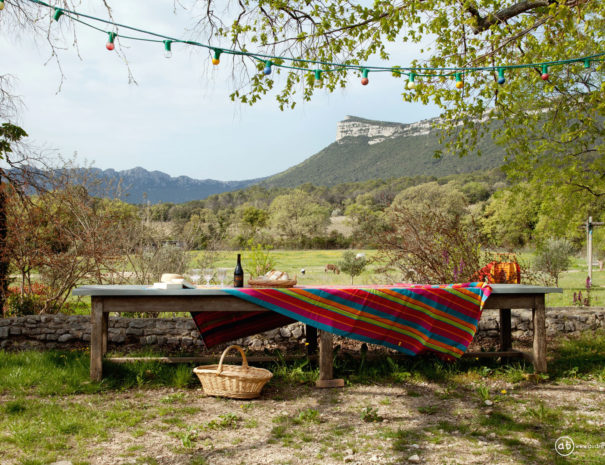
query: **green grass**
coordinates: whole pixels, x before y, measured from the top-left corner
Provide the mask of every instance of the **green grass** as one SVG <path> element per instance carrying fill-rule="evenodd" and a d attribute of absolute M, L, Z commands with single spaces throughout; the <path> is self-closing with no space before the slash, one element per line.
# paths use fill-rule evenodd
<path fill-rule="evenodd" d="M 343 250 L 274 250 L 270 252 L 275 261 L 275 268 L 286 272 L 292 276 L 297 275 L 298 285 L 346 285 L 351 283 L 351 278 L 343 273 L 338 275 L 324 270 L 326 263 L 337 264 L 342 258 Z M 547 306 L 572 306 L 574 292 L 582 291 L 583 296 L 586 296 L 586 261 L 582 258 L 574 257 L 570 266 L 570 271 L 560 274 L 559 286 L 564 290 L 563 294 L 547 294 L 546 299 Z M 605 306 L 605 271 L 599 271 L 593 268 L 593 284 L 591 292 L 591 306 Z M 381 264 L 375 263 L 368 266 L 362 275 L 355 278 L 354 284 L 377 284 L 386 282 L 384 276 L 375 271 Z M 237 253 L 243 253 L 242 259 L 245 266 L 247 251 L 224 251 L 219 253 L 217 261 L 212 265 L 216 268 L 221 267 L 231 268 L 235 267 L 235 257 Z M 69 301 L 71 306 L 70 313 L 88 315 L 90 311 L 89 299 L 79 300 L 73 297 Z M 355 250 L 365 253 L 367 258 L 371 259 L 376 257 L 377 250 Z M 532 254 L 528 253 L 519 254 L 519 258 L 527 261 L 531 261 Z M 196 257 L 204 252 L 190 252 L 192 264 Z M 301 268 L 305 268 L 305 276 L 300 273 Z M 247 272 L 245 279 L 249 278 Z"/>

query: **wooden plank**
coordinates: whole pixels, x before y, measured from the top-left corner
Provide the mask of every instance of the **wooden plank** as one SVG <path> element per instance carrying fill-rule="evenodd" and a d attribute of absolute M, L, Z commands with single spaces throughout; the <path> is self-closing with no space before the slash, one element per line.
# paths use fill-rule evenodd
<path fill-rule="evenodd" d="M 481 352 L 467 352 L 463 354 L 463 358 L 485 358 L 506 357 L 523 357 L 523 353 L 521 351 L 511 350 L 507 350 L 505 351 Z"/>
<path fill-rule="evenodd" d="M 325 380 L 332 379 L 333 375 L 333 338 L 332 334 L 326 331 L 319 331 L 319 349 L 320 353 L 319 358 L 319 369 L 320 367 L 319 380 Z"/>
<path fill-rule="evenodd" d="M 191 357 L 116 357 L 106 358 L 105 360 L 117 363 L 150 362 L 156 362 L 173 364 L 180 363 L 192 363 L 217 364 L 222 354 L 215 355 L 211 355 Z M 258 363 L 275 362 L 281 359 L 288 361 L 293 360 L 299 360 L 308 357 L 305 355 L 287 355 L 282 358 L 274 356 L 259 356 L 253 355 L 247 357 L 248 362 L 253 363 Z M 233 357 L 225 356 L 224 363 L 236 365 L 241 365 L 242 357 L 232 356 Z"/>
<path fill-rule="evenodd" d="M 333 388 L 344 387 L 344 379 L 333 379 L 333 336 L 331 333 L 324 331 L 319 331 L 319 370 L 320 368 L 319 378 L 316 382 L 316 387 L 321 388 Z"/>
<path fill-rule="evenodd" d="M 499 309 L 500 325 L 500 350 L 504 351 L 508 350 L 512 348 L 512 337 L 511 330 L 512 332 L 511 315 L 511 308 Z"/>
<path fill-rule="evenodd" d="M 535 300 L 535 295 L 519 294 L 493 294 L 489 296 L 484 305 L 484 309 L 528 309 L 533 308 Z"/>
<path fill-rule="evenodd" d="M 339 388 L 344 387 L 344 379 L 320 379 L 316 381 L 316 387 L 319 388 Z"/>
<path fill-rule="evenodd" d="M 90 363 L 90 378 L 94 381 L 100 381 L 102 378 L 103 366 L 102 368 L 103 348 L 103 307 L 104 303 L 102 297 L 93 297 L 91 305 L 91 340 Z"/>
<path fill-rule="evenodd" d="M 547 373 L 546 348 L 546 338 L 545 315 L 545 300 L 544 295 L 535 296 L 535 302 L 533 310 L 532 308 L 533 326 L 533 358 L 534 368 L 536 373 Z"/>
<path fill-rule="evenodd" d="M 109 314 L 104 312 L 102 314 L 102 354 L 104 355 L 107 353 L 108 339 Z"/>
<path fill-rule="evenodd" d="M 156 296 L 155 297 L 143 296 L 104 297 L 105 303 L 103 311 L 108 312 L 139 312 L 154 313 L 167 312 L 174 313 L 206 311 L 270 311 L 263 307 L 236 297 L 230 296 Z"/>

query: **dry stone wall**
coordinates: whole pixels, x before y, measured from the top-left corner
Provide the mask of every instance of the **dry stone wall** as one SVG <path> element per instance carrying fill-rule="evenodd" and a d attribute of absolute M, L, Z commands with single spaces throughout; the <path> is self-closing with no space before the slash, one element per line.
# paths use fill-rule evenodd
<path fill-rule="evenodd" d="M 38 315 L 15 318 L 0 319 L 0 348 L 9 349 L 32 348 L 50 349 L 75 347 L 88 345 L 90 341 L 90 320 L 89 316 L 47 315 Z M 160 347 L 164 349 L 197 352 L 206 350 L 192 318 L 129 318 L 112 316 L 109 321 L 109 344 L 112 349 L 139 347 Z M 547 335 L 552 336 L 576 333 L 605 327 L 605 308 L 556 307 L 547 309 Z M 290 325 L 234 342 L 254 350 L 260 350 L 280 344 L 302 344 L 305 339 L 305 332 L 303 323 L 294 323 Z M 512 325 L 513 339 L 531 338 L 533 327 L 530 310 L 512 310 Z M 486 310 L 481 319 L 476 338 L 493 338 L 499 336 L 499 314 L 497 310 Z"/>

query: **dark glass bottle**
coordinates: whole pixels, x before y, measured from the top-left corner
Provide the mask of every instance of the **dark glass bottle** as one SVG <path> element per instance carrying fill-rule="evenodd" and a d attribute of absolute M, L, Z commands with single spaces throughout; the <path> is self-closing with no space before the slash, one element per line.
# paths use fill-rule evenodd
<path fill-rule="evenodd" d="M 234 273 L 234 287 L 243 287 L 244 281 L 244 274 L 243 269 L 241 265 L 241 254 L 237 254 L 237 262 Z"/>

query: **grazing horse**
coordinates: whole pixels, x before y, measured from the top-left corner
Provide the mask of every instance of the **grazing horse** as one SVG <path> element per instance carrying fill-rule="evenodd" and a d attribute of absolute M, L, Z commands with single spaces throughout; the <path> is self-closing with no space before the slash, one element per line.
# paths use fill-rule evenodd
<path fill-rule="evenodd" d="M 324 270 L 325 272 L 332 271 L 336 274 L 340 274 L 340 270 L 338 266 L 333 264 L 327 264 Z"/>

